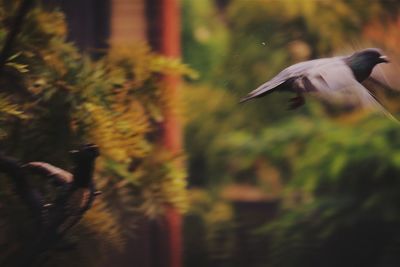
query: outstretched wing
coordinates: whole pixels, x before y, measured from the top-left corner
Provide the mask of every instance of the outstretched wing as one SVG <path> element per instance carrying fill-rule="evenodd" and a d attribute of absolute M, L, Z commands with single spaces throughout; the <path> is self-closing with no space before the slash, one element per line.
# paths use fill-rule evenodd
<path fill-rule="evenodd" d="M 312 92 L 315 96 L 328 102 L 340 105 L 354 106 L 370 110 L 378 111 L 384 114 L 393 120 L 397 121 L 375 98 L 365 87 L 356 80 L 351 70 L 342 60 L 338 59 L 328 64 L 325 64 L 309 70 L 306 75 L 306 78 L 311 85 L 315 88 Z"/>
<path fill-rule="evenodd" d="M 281 85 L 287 81 L 288 79 L 276 77 L 271 80 L 261 85 L 257 88 L 241 99 L 240 102 L 241 103 L 245 102 L 257 97 L 260 97 L 270 92 L 274 89 L 280 85 Z"/>
<path fill-rule="evenodd" d="M 287 68 L 280 72 L 280 73 L 270 80 L 261 85 L 240 100 L 240 103 L 245 102 L 254 98 L 262 96 L 270 92 L 286 82 L 296 79 L 305 75 L 309 70 L 317 67 L 322 65 L 329 64 L 329 62 L 336 58 L 324 58 L 322 59 L 317 59 L 298 63 L 291 66 Z"/>

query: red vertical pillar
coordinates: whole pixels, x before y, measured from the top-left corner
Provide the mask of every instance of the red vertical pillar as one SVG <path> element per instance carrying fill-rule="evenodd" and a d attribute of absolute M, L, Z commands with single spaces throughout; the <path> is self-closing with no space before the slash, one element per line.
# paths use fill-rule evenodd
<path fill-rule="evenodd" d="M 178 0 L 161 0 L 162 5 L 161 14 L 161 35 L 160 52 L 167 57 L 171 57 L 175 58 L 180 57 L 181 50 L 180 43 L 180 12 Z M 174 153 L 179 153 L 182 148 L 182 141 L 181 126 L 177 115 L 173 107 L 167 107 L 165 111 L 164 136 L 164 145 Z M 175 75 L 168 75 L 164 77 L 166 92 L 169 99 L 173 100 L 172 103 L 179 101 L 179 91 L 178 87 L 180 82 L 179 76 Z"/>
<path fill-rule="evenodd" d="M 165 56 L 175 58 L 180 57 L 181 50 L 180 43 L 180 7 L 177 0 L 160 0 L 161 6 L 160 14 L 161 28 L 160 52 Z M 168 206 L 166 210 L 166 216 L 168 232 L 167 235 L 167 241 L 169 253 L 169 262 L 168 266 L 173 267 L 182 267 L 182 219 L 180 214 L 175 208 Z M 181 122 L 174 106 L 167 104 L 164 111 L 163 136 L 163 145 L 174 154 L 180 153 L 182 149 L 182 135 Z M 164 77 L 164 94 L 168 96 L 170 103 L 179 103 L 179 91 L 180 77 L 176 75 L 168 75 Z"/>

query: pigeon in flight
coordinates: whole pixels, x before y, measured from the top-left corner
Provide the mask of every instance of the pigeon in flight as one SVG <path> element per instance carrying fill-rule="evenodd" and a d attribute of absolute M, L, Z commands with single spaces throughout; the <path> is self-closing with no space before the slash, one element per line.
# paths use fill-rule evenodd
<path fill-rule="evenodd" d="M 388 58 L 384 55 L 380 49 L 374 48 L 369 48 L 353 53 L 352 55 L 318 59 L 298 63 L 288 67 L 270 80 L 261 85 L 239 101 L 242 103 L 255 98 L 261 97 L 275 91 L 287 91 L 297 93 L 296 97 L 290 99 L 291 104 L 289 108 L 294 109 L 304 104 L 305 100 L 303 95 L 307 93 L 325 101 L 336 104 L 378 110 L 392 118 L 393 117 L 375 98 L 361 83 L 369 77 L 373 69 L 377 64 L 389 62 Z"/>

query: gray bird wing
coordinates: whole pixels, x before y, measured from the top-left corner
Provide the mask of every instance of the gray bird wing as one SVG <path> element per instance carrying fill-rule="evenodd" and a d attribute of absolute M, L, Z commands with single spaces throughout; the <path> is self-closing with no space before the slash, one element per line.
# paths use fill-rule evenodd
<path fill-rule="evenodd" d="M 245 102 L 249 100 L 263 95 L 281 85 L 287 81 L 298 78 L 304 76 L 307 71 L 321 65 L 328 64 L 333 58 L 324 58 L 322 59 L 317 59 L 298 63 L 288 67 L 283 70 L 278 74 L 270 80 L 264 83 L 244 97 L 240 101 L 240 103 Z"/>
<path fill-rule="evenodd" d="M 316 90 L 311 90 L 311 94 L 328 102 L 341 105 L 350 105 L 370 110 L 378 111 L 384 114 L 393 120 L 397 121 L 375 98 L 365 87 L 356 80 L 351 70 L 340 57 L 327 63 L 321 64 L 309 69 L 303 78 L 307 86 L 312 86 Z"/>

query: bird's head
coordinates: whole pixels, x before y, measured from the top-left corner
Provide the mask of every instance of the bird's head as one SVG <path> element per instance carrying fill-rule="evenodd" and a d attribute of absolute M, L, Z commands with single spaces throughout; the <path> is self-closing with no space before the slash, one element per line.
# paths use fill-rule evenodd
<path fill-rule="evenodd" d="M 93 144 L 84 144 L 86 145 L 82 145 L 79 149 L 70 151 L 70 153 L 72 157 L 75 161 L 84 161 L 88 160 L 92 161 L 93 160 L 97 157 L 99 156 L 99 149 L 97 145 Z"/>
<path fill-rule="evenodd" d="M 374 48 L 369 48 L 359 51 L 358 51 L 353 54 L 345 59 L 346 64 L 350 67 L 357 81 L 361 82 L 368 78 L 371 74 L 372 70 L 377 64 L 384 63 L 388 63 L 389 61 L 387 57 L 383 53 L 380 49 Z"/>
<path fill-rule="evenodd" d="M 389 61 L 387 56 L 383 54 L 383 53 L 380 49 L 376 48 L 369 48 L 357 52 L 352 55 L 351 58 L 352 58 L 357 62 L 358 62 L 374 66 L 377 64 L 382 63 L 388 63 Z"/>

